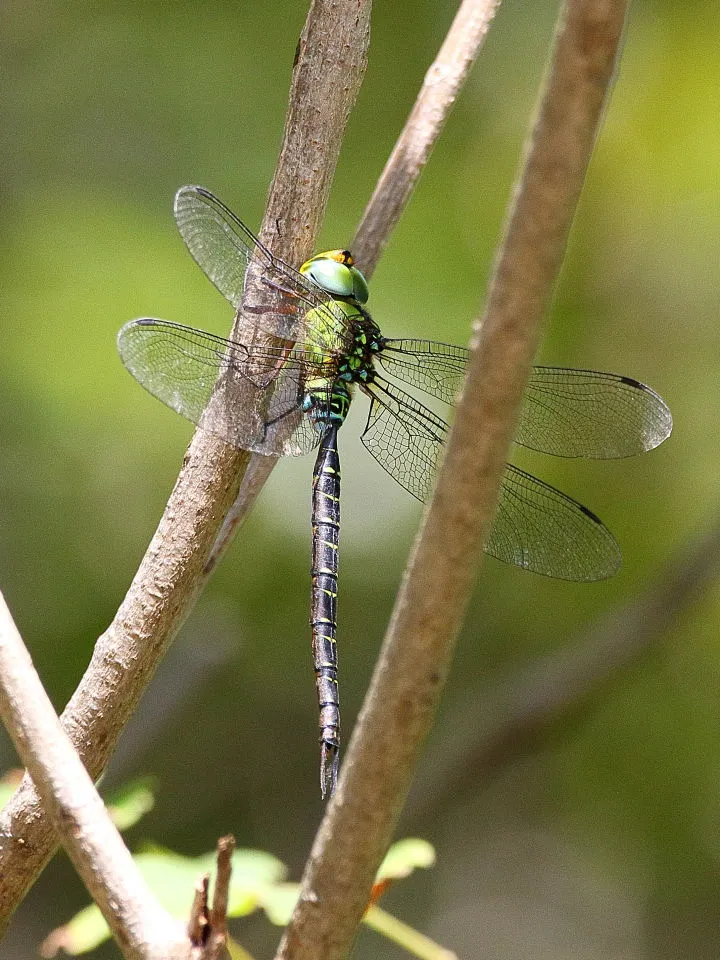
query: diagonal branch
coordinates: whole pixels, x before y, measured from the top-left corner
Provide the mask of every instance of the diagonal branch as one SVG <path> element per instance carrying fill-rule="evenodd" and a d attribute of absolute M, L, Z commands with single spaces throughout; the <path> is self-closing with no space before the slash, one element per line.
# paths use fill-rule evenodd
<path fill-rule="evenodd" d="M 45 811 L 50 817 L 74 865 L 101 911 L 125 957 L 140 960 L 156 957 L 188 957 L 190 945 L 181 924 L 171 918 L 155 899 L 137 869 L 79 757 L 62 728 L 3 598 L 0 593 L 0 714 L 24 763 L 40 793 Z"/>
<path fill-rule="evenodd" d="M 463 0 L 439 53 L 426 75 L 412 111 L 388 160 L 356 232 L 351 249 L 367 278 L 371 277 L 388 239 L 412 193 L 482 45 L 500 0 Z M 275 459 L 270 457 L 253 457 L 235 503 L 227 516 L 207 564 L 207 573 L 219 562 L 240 526 L 245 520 L 256 495 L 275 465 Z"/>
<path fill-rule="evenodd" d="M 612 77 L 626 13 L 624 0 L 568 0 L 562 8 L 547 79 L 496 264 L 483 320 L 475 325 L 467 378 L 431 504 L 413 552 L 366 701 L 352 737 L 339 785 L 314 845 L 303 880 L 301 896 L 277 957 L 295 960 L 346 957 L 369 899 L 373 878 L 392 835 L 422 743 L 432 721 L 447 672 L 483 541 L 492 521 L 505 462 L 539 334 L 539 328 L 560 269 L 573 216 L 592 151 Z"/>
<path fill-rule="evenodd" d="M 101 772 L 125 724 L 161 658 L 189 612 L 210 570 L 205 566 L 224 517 L 234 501 L 250 456 L 198 431 L 188 449 L 181 472 L 151 544 L 112 624 L 98 641 L 90 664 L 62 717 L 64 726 L 93 778 Z M 369 35 L 370 0 L 339 4 L 330 0 L 313 0 L 298 47 L 284 140 L 260 237 L 282 258 L 298 263 L 310 253 L 325 206 L 346 122 L 364 73 Z M 0 816 L 0 936 L 8 919 L 55 849 L 57 838 L 28 777 Z"/>

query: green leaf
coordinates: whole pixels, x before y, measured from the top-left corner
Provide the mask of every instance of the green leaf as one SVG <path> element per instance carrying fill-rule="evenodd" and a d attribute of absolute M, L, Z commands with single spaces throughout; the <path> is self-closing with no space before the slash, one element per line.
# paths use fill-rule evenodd
<path fill-rule="evenodd" d="M 280 926 L 287 926 L 300 893 L 300 884 L 294 883 L 279 883 L 271 886 L 262 891 L 260 905 L 265 912 L 271 923 Z"/>
<path fill-rule="evenodd" d="M 417 838 L 406 838 L 394 844 L 389 850 L 378 871 L 376 878 L 376 883 L 393 879 L 401 879 L 410 875 L 415 869 L 422 868 L 427 869 L 435 864 L 435 851 L 431 844 L 424 840 Z"/>
<path fill-rule="evenodd" d="M 187 919 L 198 878 L 207 873 L 214 874 L 216 854 L 212 852 L 196 858 L 189 858 L 157 847 L 136 855 L 134 859 L 147 884 L 164 908 L 179 919 Z M 228 911 L 228 916 L 243 916 L 257 909 L 267 887 L 278 883 L 285 875 L 286 867 L 274 857 L 261 851 L 240 849 L 233 852 Z M 110 936 L 110 932 L 98 908 L 92 904 L 78 913 L 65 925 L 55 930 L 45 942 L 46 955 L 52 955 L 61 948 L 70 955 L 77 955 L 95 948 Z"/>
<path fill-rule="evenodd" d="M 135 860 L 146 881 L 163 906 L 173 915 L 182 918 L 187 916 L 198 877 L 206 873 L 214 874 L 216 856 L 214 852 L 195 858 L 188 858 L 166 850 L 156 849 L 136 855 Z M 228 916 L 243 916 L 258 908 L 258 894 L 269 884 L 276 883 L 284 877 L 286 870 L 283 864 L 270 854 L 254 850 L 236 850 L 231 857 L 232 871 L 229 894 Z"/>

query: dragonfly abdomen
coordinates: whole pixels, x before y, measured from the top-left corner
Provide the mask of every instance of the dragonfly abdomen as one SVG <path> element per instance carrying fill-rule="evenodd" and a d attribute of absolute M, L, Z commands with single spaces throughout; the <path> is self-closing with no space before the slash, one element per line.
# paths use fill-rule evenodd
<path fill-rule="evenodd" d="M 337 445 L 338 422 L 332 422 L 320 443 L 313 474 L 312 519 L 312 590 L 311 613 L 312 647 L 318 700 L 321 755 L 321 789 L 323 798 L 335 790 L 339 760 L 340 734 L 340 718 L 337 674 L 336 615 L 340 510 L 340 466 Z"/>

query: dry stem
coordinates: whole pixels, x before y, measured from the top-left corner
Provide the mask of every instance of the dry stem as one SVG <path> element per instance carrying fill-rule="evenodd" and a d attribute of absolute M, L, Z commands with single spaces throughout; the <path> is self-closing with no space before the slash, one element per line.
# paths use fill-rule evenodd
<path fill-rule="evenodd" d="M 138 871 L 78 755 L 64 731 L 36 672 L 3 598 L 0 593 L 0 714 L 41 797 L 44 809 L 50 817 L 67 852 L 91 895 L 100 908 L 124 956 L 132 960 L 189 957 L 189 943 L 182 928 L 158 903 Z"/>

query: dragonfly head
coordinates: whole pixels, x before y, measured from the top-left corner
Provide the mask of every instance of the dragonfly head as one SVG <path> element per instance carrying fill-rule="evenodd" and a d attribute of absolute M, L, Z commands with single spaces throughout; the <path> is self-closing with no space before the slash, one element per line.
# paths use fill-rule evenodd
<path fill-rule="evenodd" d="M 364 276 L 354 265 L 353 257 L 348 250 L 333 250 L 321 253 L 305 262 L 300 269 L 300 273 L 306 276 L 333 297 L 350 299 L 364 305 L 369 297 L 369 289 Z"/>

